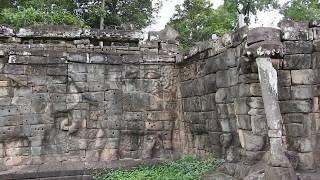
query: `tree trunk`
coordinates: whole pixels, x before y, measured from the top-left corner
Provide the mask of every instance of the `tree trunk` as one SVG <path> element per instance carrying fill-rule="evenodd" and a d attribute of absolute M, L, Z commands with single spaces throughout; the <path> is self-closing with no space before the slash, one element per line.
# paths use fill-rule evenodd
<path fill-rule="evenodd" d="M 104 18 L 105 18 L 103 14 L 100 18 L 100 30 L 103 30 L 104 28 Z M 105 0 L 102 0 L 101 8 L 104 10 L 105 8 Z M 104 41 L 100 41 L 99 44 L 102 49 L 103 45 L 104 47 L 103 42 Z"/>

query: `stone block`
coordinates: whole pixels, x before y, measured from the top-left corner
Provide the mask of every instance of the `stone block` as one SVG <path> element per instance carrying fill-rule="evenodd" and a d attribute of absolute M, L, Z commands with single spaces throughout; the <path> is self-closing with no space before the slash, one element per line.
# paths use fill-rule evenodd
<path fill-rule="evenodd" d="M 232 132 L 230 121 L 229 119 L 218 119 L 222 132 Z"/>
<path fill-rule="evenodd" d="M 262 97 L 250 97 L 248 100 L 248 105 L 251 107 L 249 108 L 263 109 L 264 107 L 263 101 Z"/>
<path fill-rule="evenodd" d="M 288 149 L 294 151 L 302 153 L 305 153 L 312 152 L 313 148 L 312 149 L 312 144 L 311 139 L 307 138 L 288 137 L 287 140 L 288 145 Z"/>
<path fill-rule="evenodd" d="M 305 69 L 301 70 L 293 70 L 291 71 L 292 81 L 293 84 L 313 84 L 314 82 L 314 74 L 313 70 L 309 69 Z"/>
<path fill-rule="evenodd" d="M 194 96 L 194 92 L 192 91 L 194 91 L 193 86 L 194 82 L 193 84 L 193 80 L 188 80 L 190 81 L 185 81 L 181 82 L 180 91 L 181 91 L 181 95 L 184 99 L 186 97 L 190 97 Z"/>
<path fill-rule="evenodd" d="M 220 135 L 223 133 L 221 132 L 210 132 L 208 133 L 209 137 L 209 143 L 212 145 L 220 145 Z"/>
<path fill-rule="evenodd" d="M 252 132 L 244 130 L 238 130 L 240 142 L 242 147 L 246 150 L 251 151 L 259 151 L 263 149 L 265 143 L 264 142 L 264 138 L 265 137 L 252 134 Z"/>
<path fill-rule="evenodd" d="M 320 69 L 320 52 L 314 52 L 312 55 L 312 68 L 315 69 Z"/>
<path fill-rule="evenodd" d="M 10 92 L 8 87 L 0 87 L 0 97 L 8 97 L 10 93 Z"/>
<path fill-rule="evenodd" d="M 312 111 L 312 108 L 311 101 L 305 100 L 293 100 L 291 101 L 280 101 L 280 108 L 282 113 L 308 113 Z"/>
<path fill-rule="evenodd" d="M 310 118 L 308 114 L 298 113 L 292 113 L 288 114 L 284 114 L 283 116 L 283 120 L 285 124 L 294 123 L 300 123 L 300 124 L 304 123 L 304 122 L 309 120 Z"/>
<path fill-rule="evenodd" d="M 230 82 L 229 71 L 227 70 L 223 70 L 225 71 L 218 71 L 216 74 L 216 86 L 219 88 L 225 88 L 230 86 Z"/>
<path fill-rule="evenodd" d="M 248 37 L 247 41 L 248 45 L 250 45 L 257 42 L 266 41 L 281 41 L 280 33 L 281 35 L 281 33 L 279 29 L 266 27 L 258 27 L 253 29 L 248 32 Z"/>
<path fill-rule="evenodd" d="M 207 94 L 216 92 L 218 86 L 217 82 L 218 84 L 218 80 L 220 84 L 220 81 L 217 78 L 219 77 L 215 74 L 211 74 L 204 76 L 203 85 L 204 83 L 204 93 Z M 194 88 L 197 86 L 192 87 Z"/>
<path fill-rule="evenodd" d="M 255 83 L 259 83 L 259 78 L 258 74 L 254 73 L 254 74 L 252 73 L 250 74 L 243 74 L 239 76 L 239 82 L 242 83 L 248 84 Z"/>
<path fill-rule="evenodd" d="M 207 95 L 199 97 L 201 98 L 202 110 L 203 111 L 214 111 L 216 106 L 215 97 L 216 97 L 215 94 L 209 94 Z"/>
<path fill-rule="evenodd" d="M 284 54 L 305 54 L 312 53 L 313 47 L 313 45 L 311 41 L 283 41 L 284 45 L 285 51 L 284 49 Z"/>
<path fill-rule="evenodd" d="M 278 87 L 278 93 L 279 91 L 278 98 L 280 100 L 287 100 L 291 99 L 291 88 L 289 87 Z"/>
<path fill-rule="evenodd" d="M 295 41 L 304 41 L 313 40 L 313 37 L 312 32 L 309 28 L 309 27 L 308 23 L 304 22 L 296 22 L 289 20 L 284 20 L 279 23 L 282 33 L 282 40 Z"/>
<path fill-rule="evenodd" d="M 290 71 L 286 70 L 280 70 L 278 73 L 278 83 L 280 87 L 286 86 L 290 86 L 291 84 L 291 75 Z"/>
<path fill-rule="evenodd" d="M 295 70 L 306 69 L 310 69 L 311 67 L 311 55 L 309 54 L 296 54 L 294 55 L 285 55 L 284 58 L 283 65 L 283 69 Z"/>
<path fill-rule="evenodd" d="M 304 135 L 304 128 L 303 124 L 293 123 L 289 124 L 286 124 L 286 135 L 290 137 L 303 137 Z"/>
<path fill-rule="evenodd" d="M 230 97 L 228 88 L 219 88 L 216 93 L 215 95 L 215 99 L 216 103 L 226 103 L 227 101 L 228 94 Z"/>
<path fill-rule="evenodd" d="M 267 126 L 267 120 L 265 115 L 258 115 L 254 116 L 251 116 L 251 125 L 253 134 L 257 135 L 261 135 L 262 136 L 267 134 L 268 127 Z"/>
<path fill-rule="evenodd" d="M 308 152 L 310 153 L 298 153 L 299 161 L 298 165 L 298 169 L 304 170 L 307 171 L 314 171 L 316 167 L 315 168 L 314 153 L 312 152 Z"/>
<path fill-rule="evenodd" d="M 236 118 L 237 122 L 237 126 L 239 129 L 250 130 L 252 129 L 251 124 L 251 119 L 249 115 L 237 115 Z"/>
<path fill-rule="evenodd" d="M 201 101 L 200 97 L 191 97 L 189 98 L 185 98 L 183 101 L 183 105 L 184 111 L 193 112 L 201 111 L 201 103 L 200 99 Z"/>
<path fill-rule="evenodd" d="M 293 99 L 312 99 L 314 97 L 313 92 L 313 86 L 309 85 L 302 85 L 298 86 L 292 86 L 291 89 L 291 94 Z"/>
<path fill-rule="evenodd" d="M 234 105 L 235 107 L 235 111 L 236 115 L 247 115 L 250 109 L 250 106 L 249 108 L 247 101 L 248 103 L 248 98 L 237 98 L 235 101 Z"/>
<path fill-rule="evenodd" d="M 225 104 L 218 104 L 216 105 L 217 111 L 217 116 L 220 118 L 227 118 L 229 114 L 228 111 L 228 106 Z"/>

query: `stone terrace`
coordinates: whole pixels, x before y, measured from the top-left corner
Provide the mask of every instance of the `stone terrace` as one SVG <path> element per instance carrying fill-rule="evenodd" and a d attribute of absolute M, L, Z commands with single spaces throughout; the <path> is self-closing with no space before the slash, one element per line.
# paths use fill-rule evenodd
<path fill-rule="evenodd" d="M 293 169 L 300 173 L 317 173 L 320 162 L 319 144 L 320 124 L 319 91 L 320 67 L 320 24 L 316 22 L 306 23 L 282 21 L 279 29 L 269 28 L 258 28 L 250 30 L 246 27 L 225 35 L 218 40 L 202 42 L 192 48 L 186 54 L 177 50 L 176 32 L 169 27 L 159 32 L 151 32 L 147 41 L 142 43 L 141 33 L 133 31 L 97 30 L 80 29 L 72 27 L 42 26 L 23 28 L 16 31 L 4 26 L 0 27 L 0 157 L 1 179 L 38 178 L 52 178 L 58 176 L 67 176 L 71 179 L 89 178 L 87 169 L 99 169 L 105 167 L 131 166 L 143 163 L 152 163 L 179 157 L 185 154 L 193 154 L 202 158 L 213 156 L 226 160 L 219 171 L 237 178 L 264 174 L 264 170 L 270 155 L 269 151 L 273 136 L 267 122 L 257 65 L 255 58 L 269 58 L 277 71 L 279 98 L 279 102 L 284 126 L 280 133 L 283 140 L 283 147 Z M 104 46 L 98 46 L 102 40 Z"/>

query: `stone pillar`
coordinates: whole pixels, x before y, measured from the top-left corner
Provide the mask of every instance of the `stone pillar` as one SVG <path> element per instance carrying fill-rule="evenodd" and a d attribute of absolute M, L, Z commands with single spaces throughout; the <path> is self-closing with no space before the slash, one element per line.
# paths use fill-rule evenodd
<path fill-rule="evenodd" d="M 278 100 L 278 89 L 277 85 L 278 83 L 277 72 L 272 65 L 271 58 L 260 58 L 260 57 L 256 59 L 258 69 L 259 77 L 264 105 L 265 112 L 267 120 L 268 130 L 268 134 L 270 145 L 270 154 L 267 166 L 265 170 L 265 176 L 266 180 L 273 180 L 278 179 L 285 180 L 292 180 L 297 179 L 296 175 L 287 157 L 285 156 L 283 143 L 282 142 L 282 137 L 283 123 L 279 105 Z"/>

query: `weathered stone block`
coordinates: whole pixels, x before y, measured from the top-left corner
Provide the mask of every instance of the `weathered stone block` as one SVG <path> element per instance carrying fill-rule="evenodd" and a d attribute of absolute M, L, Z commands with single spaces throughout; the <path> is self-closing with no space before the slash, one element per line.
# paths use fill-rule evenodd
<path fill-rule="evenodd" d="M 283 41 L 284 45 L 285 51 L 284 49 L 284 54 L 305 54 L 312 53 L 313 47 L 312 42 L 310 41 Z"/>
<path fill-rule="evenodd" d="M 228 88 L 219 88 L 216 93 L 215 95 L 215 99 L 216 103 L 225 103 L 227 102 L 227 98 L 229 94 L 229 92 Z"/>
<path fill-rule="evenodd" d="M 225 71 L 218 71 L 216 74 L 216 84 L 218 88 L 221 88 L 230 86 L 230 80 L 229 82 L 230 77 L 229 76 L 229 71 L 227 70 L 223 70 Z"/>
<path fill-rule="evenodd" d="M 291 75 L 290 71 L 284 70 L 280 70 L 278 73 L 278 82 L 279 86 L 290 86 L 291 84 Z"/>
<path fill-rule="evenodd" d="M 207 94 L 209 95 L 201 96 L 202 111 L 214 111 L 216 106 L 215 98 L 215 94 Z"/>
<path fill-rule="evenodd" d="M 287 100 L 291 99 L 291 88 L 289 87 L 278 87 L 278 93 L 279 91 L 278 98 L 280 100 Z"/>
<path fill-rule="evenodd" d="M 205 76 L 204 77 L 203 83 L 204 85 L 204 93 L 207 94 L 216 92 L 216 90 L 218 86 L 218 80 L 220 84 L 221 82 L 216 78 L 220 78 L 215 74 L 210 74 Z M 197 86 L 192 87 L 194 88 Z"/>
<path fill-rule="evenodd" d="M 236 118 L 237 122 L 237 126 L 239 129 L 250 130 L 252 129 L 251 124 L 251 119 L 249 115 L 237 115 Z"/>
<path fill-rule="evenodd" d="M 219 118 L 227 118 L 229 114 L 228 111 L 228 106 L 225 104 L 218 104 L 216 105 L 217 109 L 217 114 Z"/>
<path fill-rule="evenodd" d="M 249 131 L 242 130 L 238 130 L 240 142 L 242 147 L 246 150 L 251 151 L 259 151 L 263 149 L 264 145 L 264 137 L 262 136 L 255 135 L 253 134 Z"/>
<path fill-rule="evenodd" d="M 8 87 L 0 87 L 0 97 L 5 97 L 9 96 L 10 93 L 8 92 L 10 92 Z"/>
<path fill-rule="evenodd" d="M 247 41 L 248 45 L 250 45 L 257 42 L 266 41 L 281 41 L 280 32 L 280 30 L 278 29 L 266 27 L 258 27 L 253 29 L 248 32 L 248 37 Z"/>
<path fill-rule="evenodd" d="M 291 71 L 292 81 L 293 84 L 313 84 L 314 82 L 314 74 L 313 70 L 309 69 L 306 69 L 302 70 L 293 70 Z"/>
<path fill-rule="evenodd" d="M 248 105 L 251 107 L 249 108 L 263 109 L 264 107 L 263 101 L 262 97 L 250 97 L 248 100 Z"/>
<path fill-rule="evenodd" d="M 292 86 L 291 89 L 291 94 L 293 99 L 310 99 L 314 97 L 313 92 L 313 86 L 309 85 L 302 85 L 298 86 Z"/>
<path fill-rule="evenodd" d="M 257 115 L 255 116 L 251 116 L 251 125 L 253 134 L 259 135 L 263 135 L 262 136 L 267 134 L 268 127 L 267 126 L 267 120 L 265 116 L 266 115 Z"/>
<path fill-rule="evenodd" d="M 286 124 L 286 135 L 290 137 L 303 137 L 304 135 L 304 128 L 303 124 L 292 123 L 290 124 Z"/>
<path fill-rule="evenodd" d="M 187 98 L 183 100 L 183 103 L 184 111 L 194 112 L 197 111 L 201 111 L 201 102 L 199 97 L 189 97 L 191 98 Z"/>
<path fill-rule="evenodd" d="M 311 101 L 305 100 L 294 100 L 290 101 L 280 101 L 280 108 L 282 113 L 307 113 L 311 112 L 312 108 L 311 103 Z"/>
<path fill-rule="evenodd" d="M 312 55 L 312 68 L 315 69 L 319 69 L 320 67 L 320 52 L 314 52 Z"/>
<path fill-rule="evenodd" d="M 282 36 L 282 40 L 286 40 L 293 41 L 297 40 L 300 41 L 304 41 L 313 40 L 313 36 L 311 31 L 310 31 L 308 23 L 302 22 L 296 22 L 288 20 L 284 20 L 279 23 L 281 29 L 283 33 Z"/>
<path fill-rule="evenodd" d="M 308 114 L 296 113 L 291 113 L 289 114 L 284 114 L 283 116 L 283 120 L 285 124 L 292 123 L 297 123 L 302 124 L 304 122 L 309 120 L 310 118 Z"/>
<path fill-rule="evenodd" d="M 309 54 L 298 54 L 294 55 L 288 55 L 284 56 L 283 67 L 283 69 L 299 69 L 310 69 L 311 67 L 311 55 Z"/>
<path fill-rule="evenodd" d="M 237 98 L 235 101 L 235 111 L 236 115 L 247 115 L 250 109 L 250 108 L 247 103 L 248 99 L 249 98 Z"/>
<path fill-rule="evenodd" d="M 299 161 L 298 168 L 302 170 L 311 171 L 315 170 L 315 169 L 314 153 L 313 152 L 308 152 L 310 153 L 298 153 Z"/>

